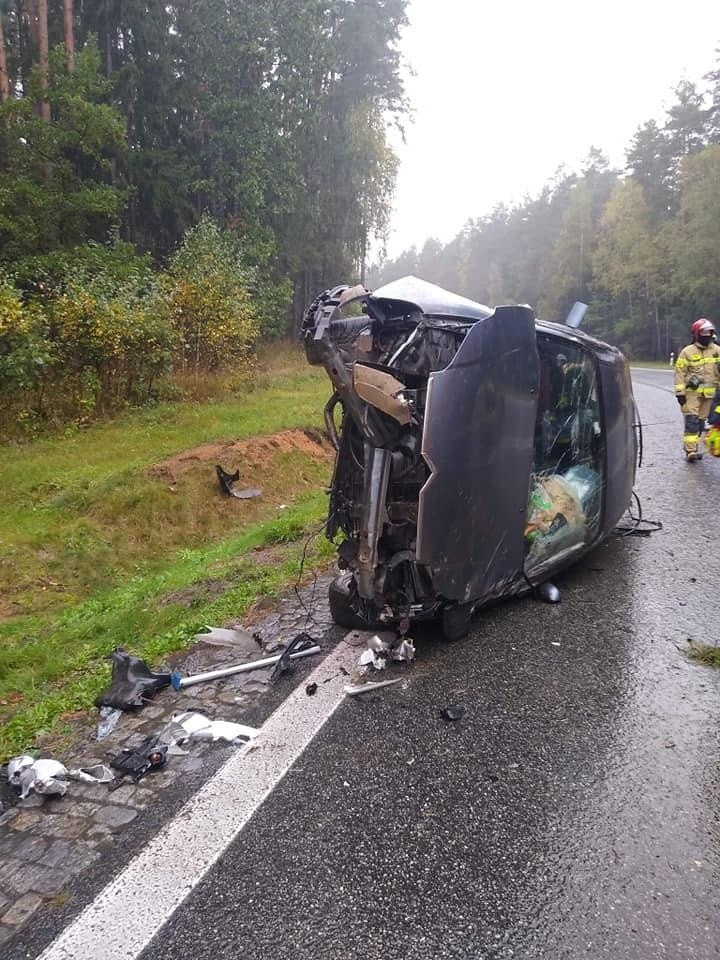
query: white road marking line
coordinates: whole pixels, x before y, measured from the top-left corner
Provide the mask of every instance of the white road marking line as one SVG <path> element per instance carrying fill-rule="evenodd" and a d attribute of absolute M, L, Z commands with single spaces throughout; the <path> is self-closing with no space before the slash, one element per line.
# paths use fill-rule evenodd
<path fill-rule="evenodd" d="M 357 651 L 341 642 L 270 717 L 257 738 L 238 750 L 160 832 L 44 951 L 38 960 L 131 960 L 140 953 L 211 868 L 342 702 L 347 678 L 340 669 L 350 670 L 356 665 Z M 307 696 L 304 688 L 311 682 L 318 683 L 315 696 Z"/>

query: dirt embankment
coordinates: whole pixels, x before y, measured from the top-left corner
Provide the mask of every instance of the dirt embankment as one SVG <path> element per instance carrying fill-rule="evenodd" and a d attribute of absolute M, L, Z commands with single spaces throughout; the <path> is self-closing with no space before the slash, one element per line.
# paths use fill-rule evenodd
<path fill-rule="evenodd" d="M 281 454 L 301 453 L 317 460 L 331 461 L 335 453 L 330 443 L 320 432 L 307 429 L 293 429 L 266 436 L 255 437 L 244 440 L 202 444 L 165 459 L 150 468 L 149 475 L 174 485 L 181 476 L 200 464 L 220 464 L 228 471 L 240 470 L 240 486 L 251 486 L 270 470 Z"/>

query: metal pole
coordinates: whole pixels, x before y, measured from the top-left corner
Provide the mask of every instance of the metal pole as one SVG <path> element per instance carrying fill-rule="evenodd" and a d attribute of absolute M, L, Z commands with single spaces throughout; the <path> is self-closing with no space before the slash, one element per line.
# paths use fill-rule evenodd
<path fill-rule="evenodd" d="M 276 664 L 281 658 L 283 653 L 253 661 L 249 661 L 239 665 L 223 668 L 183 678 L 175 671 L 172 675 L 172 687 L 177 690 L 208 680 L 217 679 L 239 673 L 251 671 Z M 322 649 L 316 645 L 289 655 L 291 660 L 298 659 L 319 653 Z"/>

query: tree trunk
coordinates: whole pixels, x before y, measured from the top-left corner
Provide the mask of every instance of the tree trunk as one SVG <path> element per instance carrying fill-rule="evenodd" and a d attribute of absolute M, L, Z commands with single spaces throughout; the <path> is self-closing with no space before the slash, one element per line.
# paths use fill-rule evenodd
<path fill-rule="evenodd" d="M 28 35 L 30 43 L 30 47 L 37 49 L 39 40 L 38 37 L 38 7 L 37 9 L 38 0 L 23 0 L 24 9 L 28 27 Z"/>
<path fill-rule="evenodd" d="M 10 94 L 10 87 L 7 69 L 7 64 L 5 43 L 1 10 L 0 13 L 0 102 L 8 101 Z"/>
<path fill-rule="evenodd" d="M 112 36 L 111 29 L 110 6 L 109 0 L 104 0 L 105 37 L 104 39 L 105 57 L 105 72 L 108 77 L 111 75 L 113 67 L 112 50 Z"/>
<path fill-rule="evenodd" d="M 68 71 L 73 72 L 75 64 L 74 22 L 73 0 L 63 0 L 64 28 L 64 38 L 68 61 Z"/>
<path fill-rule="evenodd" d="M 37 0 L 39 69 L 43 96 L 40 105 L 40 115 L 44 121 L 50 121 L 50 105 L 45 95 L 48 87 L 48 31 L 47 0 Z"/>

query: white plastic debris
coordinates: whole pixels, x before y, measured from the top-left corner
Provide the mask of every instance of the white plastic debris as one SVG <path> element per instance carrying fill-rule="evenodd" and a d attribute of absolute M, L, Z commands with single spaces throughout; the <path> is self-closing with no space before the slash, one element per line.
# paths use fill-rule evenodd
<path fill-rule="evenodd" d="M 221 720 L 212 721 L 204 715 L 194 712 L 187 712 L 173 715 L 171 722 L 180 726 L 185 732 L 185 737 L 176 739 L 174 743 L 180 743 L 187 739 L 222 740 L 232 742 L 239 738 L 253 739 L 259 735 L 260 730 L 249 726 L 233 722 Z"/>
<path fill-rule="evenodd" d="M 109 783 L 115 779 L 113 772 L 108 766 L 100 763 L 87 767 L 72 769 L 68 771 L 68 778 L 77 781 L 87 783 Z"/>
<path fill-rule="evenodd" d="M 409 662 L 413 660 L 416 652 L 413 640 L 409 637 L 399 638 L 387 638 L 374 633 L 367 640 L 367 649 L 363 651 L 359 659 L 359 665 L 363 667 L 373 666 L 377 671 L 385 668 L 388 660 L 396 662 L 405 661 Z"/>
<path fill-rule="evenodd" d="M 40 795 L 64 795 L 68 788 L 67 779 L 90 783 L 106 783 L 115 779 L 112 771 L 102 763 L 88 767 L 69 770 L 60 762 L 50 758 L 35 759 L 26 755 L 9 760 L 7 773 L 9 782 L 21 791 L 20 798 L 25 800 L 32 790 Z"/>
<path fill-rule="evenodd" d="M 96 739 L 99 741 L 106 738 L 116 727 L 123 711 L 112 707 L 104 706 L 100 708 L 99 714 L 101 719 L 96 732 Z"/>
<path fill-rule="evenodd" d="M 200 633 L 193 636 L 196 641 L 215 646 L 228 646 L 250 652 L 255 652 L 259 649 L 259 645 L 251 633 L 243 628 L 222 628 L 206 625 L 206 633 Z"/>
<path fill-rule="evenodd" d="M 23 770 L 27 768 L 32 767 L 36 760 L 32 757 L 27 755 L 23 755 L 11 759 L 8 763 L 7 768 L 7 777 L 10 784 L 14 786 L 20 785 L 20 776 Z"/>
<path fill-rule="evenodd" d="M 21 788 L 21 799 L 25 799 L 33 789 L 38 795 L 50 795 L 55 794 L 64 795 L 67 790 L 66 780 L 68 772 L 64 765 L 57 761 L 50 759 L 40 759 L 34 761 L 31 766 L 25 766 L 21 769 L 19 777 L 19 784 Z"/>

